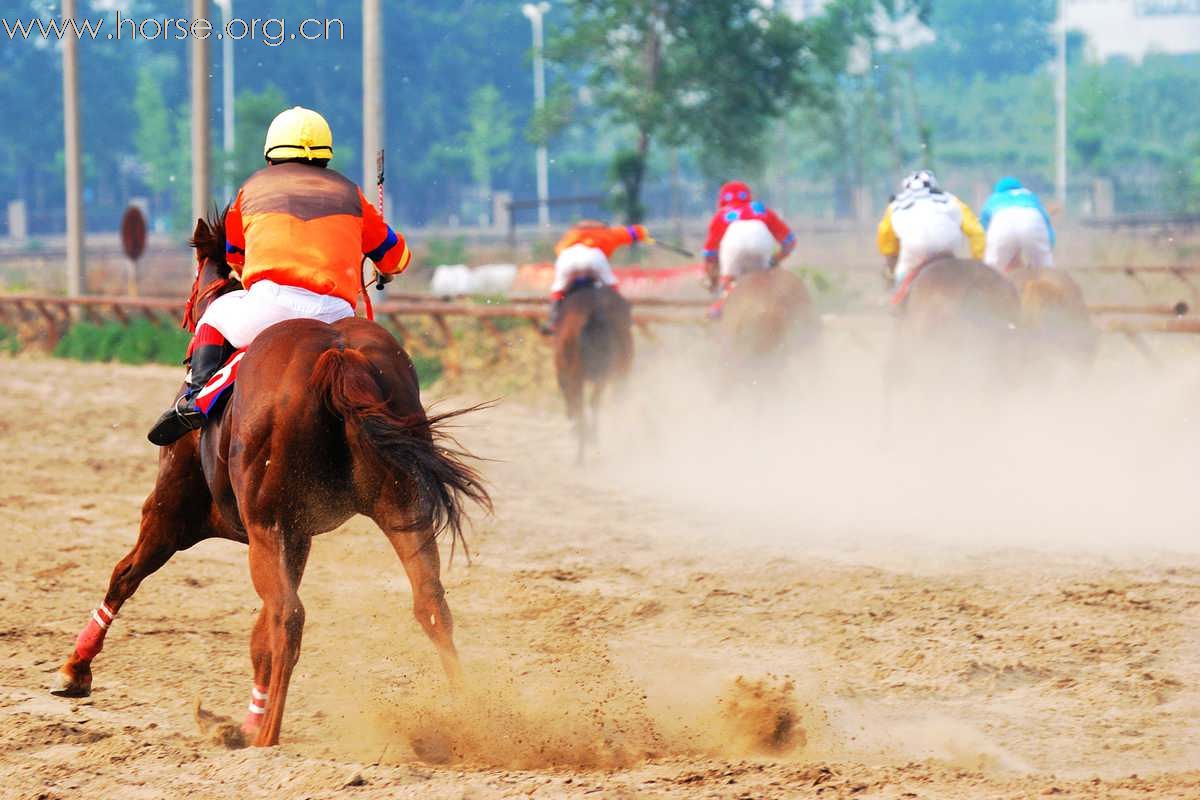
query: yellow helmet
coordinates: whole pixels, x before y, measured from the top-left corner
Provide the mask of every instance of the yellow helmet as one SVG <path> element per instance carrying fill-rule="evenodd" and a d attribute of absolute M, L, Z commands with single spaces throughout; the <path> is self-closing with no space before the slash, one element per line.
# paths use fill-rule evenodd
<path fill-rule="evenodd" d="M 268 160 L 305 159 L 330 159 L 333 154 L 333 139 L 331 129 L 327 122 L 318 112 L 297 106 L 279 113 L 269 126 L 264 146 L 264 155 Z"/>

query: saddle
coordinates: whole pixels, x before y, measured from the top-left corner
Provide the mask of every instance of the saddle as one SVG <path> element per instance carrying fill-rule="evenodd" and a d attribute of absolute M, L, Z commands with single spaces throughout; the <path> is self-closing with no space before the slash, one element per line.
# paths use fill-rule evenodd
<path fill-rule="evenodd" d="M 595 275 L 588 273 L 583 273 L 573 278 L 564 291 L 563 295 L 564 299 L 577 291 L 587 288 L 597 287 L 602 285 Z"/>
<path fill-rule="evenodd" d="M 245 347 L 235 351 L 197 394 L 195 398 L 196 406 L 203 412 L 210 422 L 219 417 L 226 404 L 221 401 L 230 395 L 229 391 L 235 383 L 240 364 L 246 353 Z"/>
<path fill-rule="evenodd" d="M 894 292 L 890 302 L 894 309 L 902 308 L 908 296 L 912 285 L 920 273 L 930 265 L 949 258 L 954 258 L 950 255 L 939 255 L 929 259 L 910 270 L 906 275 L 904 279 Z"/>

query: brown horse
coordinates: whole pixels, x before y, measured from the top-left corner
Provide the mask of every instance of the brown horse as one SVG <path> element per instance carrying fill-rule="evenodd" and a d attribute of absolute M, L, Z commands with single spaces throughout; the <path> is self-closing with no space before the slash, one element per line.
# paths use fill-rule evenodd
<path fill-rule="evenodd" d="M 560 320 L 555 330 L 554 346 L 557 381 L 565 401 L 568 418 L 572 423 L 577 443 L 576 462 L 583 463 L 586 443 L 595 441 L 598 411 L 605 390 L 609 383 L 623 381 L 629 374 L 633 358 L 632 314 L 630 304 L 613 288 L 595 284 L 587 284 L 568 293 L 563 302 Z M 585 404 L 585 393 L 588 383 L 592 386 L 589 402 Z"/>
<path fill-rule="evenodd" d="M 146 577 L 161 567 L 176 553 L 213 536 L 249 544 L 250 575 L 263 604 L 250 641 L 254 680 L 252 711 L 242 729 L 260 746 L 277 745 L 290 676 L 299 656 L 305 612 L 297 592 L 314 535 L 332 530 L 357 513 L 368 516 L 381 527 L 400 559 L 413 587 L 415 617 L 437 648 L 451 682 L 459 681 L 460 671 L 452 636 L 452 621 L 441 584 L 437 532 L 447 529 L 460 538 L 465 499 L 491 506 L 478 475 L 448 443 L 440 423 L 462 411 L 429 418 L 420 403 L 417 376 L 408 356 L 387 330 L 354 317 L 329 325 L 309 319 L 278 323 L 257 337 L 247 352 L 223 414 L 204 428 L 160 450 L 158 481 L 143 505 L 139 535 L 133 550 L 115 566 L 103 603 L 77 640 L 76 649 L 60 669 L 53 692 L 70 696 L 88 695 L 92 681 L 91 663 L 114 616 Z M 224 236 L 220 220 L 201 221 L 193 239 L 200 266 L 188 313 L 194 319 L 216 295 L 235 287 L 224 259 Z"/>
<path fill-rule="evenodd" d="M 819 334 L 820 321 L 803 280 L 790 271 L 780 268 L 750 272 L 739 279 L 725 303 L 719 325 L 719 332 L 722 348 L 722 363 L 726 371 L 760 370 L 764 367 L 778 367 L 783 358 L 812 344 Z"/>
<path fill-rule="evenodd" d="M 1093 324 L 1080 286 L 1068 273 L 1060 269 L 1019 267 L 1006 273 L 1019 292 L 1021 305 L 1022 327 L 1028 332 L 1029 344 L 1034 351 L 1032 355 L 1045 362 L 1045 366 L 1052 369 L 1057 361 L 1088 368 L 1094 359 L 1098 346 L 1099 334 Z"/>
<path fill-rule="evenodd" d="M 921 267 L 899 309 L 892 348 L 885 372 L 885 393 L 902 384 L 936 383 L 944 396 L 949 390 L 991 385 L 998 381 L 1009 386 L 1015 378 L 1023 347 L 1020 300 L 1014 285 L 997 271 L 978 261 L 945 257 Z"/>

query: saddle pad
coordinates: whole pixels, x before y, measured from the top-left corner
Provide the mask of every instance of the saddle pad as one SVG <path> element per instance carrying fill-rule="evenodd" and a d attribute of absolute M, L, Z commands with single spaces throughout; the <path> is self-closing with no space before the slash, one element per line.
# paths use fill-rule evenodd
<path fill-rule="evenodd" d="M 244 348 L 235 351 L 222 367 L 205 385 L 197 395 L 195 401 L 198 408 L 208 417 L 218 401 L 235 382 L 239 366 L 246 352 Z"/>
<path fill-rule="evenodd" d="M 900 285 L 895 291 L 891 299 L 891 305 L 897 308 L 902 306 L 908 295 L 912 285 L 917 276 L 923 269 L 925 265 L 923 264 L 910 270 Z"/>

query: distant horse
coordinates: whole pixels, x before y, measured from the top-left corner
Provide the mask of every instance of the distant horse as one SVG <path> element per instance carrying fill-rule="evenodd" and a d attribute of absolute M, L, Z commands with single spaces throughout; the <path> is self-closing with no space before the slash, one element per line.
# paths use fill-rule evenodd
<path fill-rule="evenodd" d="M 138 543 L 115 567 L 103 603 L 77 640 L 76 649 L 60 669 L 53 692 L 69 696 L 87 696 L 92 684 L 91 661 L 101 649 L 109 623 L 145 578 L 163 566 L 174 554 L 210 537 L 248 543 L 251 578 L 263 604 L 250 641 L 254 680 L 252 711 L 242 729 L 259 746 L 277 745 L 290 677 L 299 656 L 305 611 L 297 593 L 314 535 L 334 529 L 357 513 L 377 522 L 400 558 L 413 589 L 415 616 L 438 650 L 452 683 L 461 679 L 452 633 L 452 621 L 442 588 L 436 535 L 445 528 L 460 538 L 465 498 L 490 507 L 489 497 L 478 476 L 440 430 L 442 422 L 462 411 L 429 418 L 420 403 L 416 370 L 400 345 L 383 327 L 353 317 L 330 326 L 312 319 L 281 322 L 260 334 L 247 351 L 223 415 L 160 452 L 158 481 L 143 505 Z M 193 240 L 200 266 L 187 314 L 193 322 L 213 298 L 238 286 L 225 262 L 222 224 L 220 219 L 198 222 Z"/>
<path fill-rule="evenodd" d="M 728 374 L 780 365 L 783 358 L 812 344 L 819 334 L 820 323 L 803 280 L 784 268 L 748 272 L 739 279 L 724 304 L 719 326 L 723 365 Z"/>
<path fill-rule="evenodd" d="M 563 302 L 560 320 L 555 330 L 554 346 L 557 381 L 565 401 L 568 419 L 572 422 L 577 443 L 576 462 L 583 463 L 586 444 L 596 439 L 598 410 L 605 390 L 610 383 L 623 381 L 629 374 L 633 358 L 632 314 L 630 304 L 613 288 L 590 282 L 584 282 L 569 291 Z M 590 400 L 585 403 L 585 390 L 591 384 Z"/>
<path fill-rule="evenodd" d="M 1094 359 L 1098 346 L 1099 334 L 1092 322 L 1080 285 L 1062 269 L 1020 267 L 1006 273 L 1019 292 L 1021 305 L 1022 327 L 1026 330 L 1031 354 L 1051 370 L 1058 361 L 1080 367 L 1088 367 Z"/>
<path fill-rule="evenodd" d="M 906 295 L 897 309 L 898 317 L 885 377 L 887 389 L 913 382 L 941 382 L 940 389 L 965 388 L 1015 382 L 1023 347 L 1020 298 L 1012 283 L 995 270 L 980 262 L 956 258 L 945 258 L 926 264 L 912 280 Z"/>

